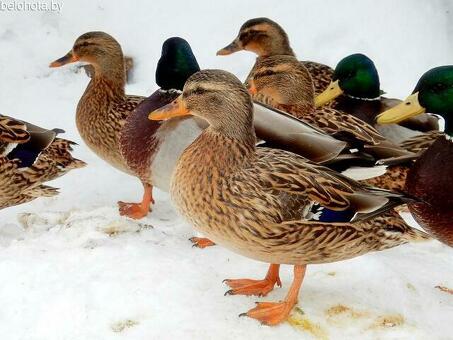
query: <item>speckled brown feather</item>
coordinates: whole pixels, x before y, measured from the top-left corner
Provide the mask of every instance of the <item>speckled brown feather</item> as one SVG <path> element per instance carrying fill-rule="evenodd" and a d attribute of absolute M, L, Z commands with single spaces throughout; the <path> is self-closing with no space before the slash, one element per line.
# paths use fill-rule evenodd
<path fill-rule="evenodd" d="M 304 221 L 294 214 L 287 214 L 285 195 L 300 196 L 300 203 L 313 199 L 335 207 L 344 205 L 352 191 L 356 193 L 358 188 L 367 189 L 352 181 L 330 171 L 303 161 L 296 155 L 273 149 L 256 149 L 251 116 L 251 104 L 234 77 L 224 72 L 205 70 L 200 75 L 192 76 L 186 84 L 185 93 L 197 93 L 215 93 L 218 110 L 224 110 L 220 113 L 208 110 L 209 105 L 201 99 L 188 99 L 187 107 L 212 123 L 183 153 L 174 172 L 171 188 L 171 194 L 177 208 L 195 227 L 214 241 L 249 257 L 271 263 L 301 264 L 330 262 L 354 257 L 371 251 L 389 248 L 410 241 L 428 239 L 425 234 L 407 226 L 397 214 L 392 211 L 364 222 L 348 223 L 324 223 Z M 237 101 L 244 101 L 242 110 Z M 225 88 L 221 91 L 220 83 Z M 230 93 L 225 94 L 227 87 Z"/>
<path fill-rule="evenodd" d="M 405 149 L 412 152 L 417 153 L 424 151 L 432 145 L 439 137 L 444 136 L 444 132 L 434 130 L 432 131 L 417 135 L 402 142 L 400 146 Z"/>
<path fill-rule="evenodd" d="M 0 208 L 3 208 L 23 203 L 28 202 L 38 197 L 48 197 L 58 194 L 57 189 L 42 185 L 42 183 L 55 179 L 63 175 L 70 170 L 85 166 L 84 162 L 77 159 L 73 158 L 71 154 L 73 142 L 66 140 L 54 137 L 53 141 L 46 145 L 45 149 L 41 151 L 34 163 L 30 167 L 23 168 L 19 159 L 10 159 L 5 156 L 0 157 Z M 10 143 L 15 144 L 19 144 L 27 142 L 31 139 L 31 132 L 27 131 L 27 126 L 33 125 L 5 116 L 0 116 L 0 143 L 4 146 Z M 57 135 L 52 132 L 51 136 Z M 43 129 L 32 126 L 43 131 Z M 4 150 L 6 153 L 7 149 L 5 146 Z"/>

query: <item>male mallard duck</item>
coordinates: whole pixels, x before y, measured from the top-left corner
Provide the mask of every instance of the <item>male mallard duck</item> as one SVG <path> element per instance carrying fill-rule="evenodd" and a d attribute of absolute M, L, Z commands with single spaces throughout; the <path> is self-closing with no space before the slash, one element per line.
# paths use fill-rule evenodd
<path fill-rule="evenodd" d="M 295 54 L 290 46 L 289 40 L 287 35 L 283 28 L 275 22 L 267 18 L 255 18 L 247 21 L 242 25 L 237 36 L 232 43 L 218 51 L 216 55 L 228 55 L 241 50 L 246 50 L 258 54 L 257 63 L 261 60 L 271 56 L 280 55 L 284 55 L 295 56 Z M 302 63 L 307 69 L 312 77 L 316 93 L 321 93 L 328 86 L 332 79 L 333 69 L 326 65 L 310 61 L 302 61 Z"/>
<path fill-rule="evenodd" d="M 83 161 L 73 158 L 71 154 L 73 142 L 55 137 L 63 130 L 47 130 L 29 123 L 5 116 L 0 115 L 0 209 L 28 202 L 40 197 L 51 197 L 58 193 L 57 189 L 44 185 L 45 182 L 58 178 L 70 170 L 82 167 L 86 165 Z"/>
<path fill-rule="evenodd" d="M 377 115 L 394 106 L 400 103 L 400 100 L 382 96 L 383 92 L 380 88 L 380 82 L 379 75 L 374 63 L 370 58 L 363 54 L 351 54 L 343 59 L 337 64 L 333 74 L 332 81 L 323 93 L 319 94 L 314 101 L 317 108 L 321 107 L 326 104 L 334 102 L 330 106 L 336 109 L 353 115 L 376 128 L 385 136 L 392 137 L 396 134 L 400 135 L 403 140 L 406 137 L 413 137 L 414 134 L 438 129 L 437 118 L 427 115 L 421 115 L 415 119 L 411 119 L 401 123 L 406 129 L 396 125 L 390 132 L 377 126 L 375 120 Z"/>
<path fill-rule="evenodd" d="M 162 54 L 156 73 L 156 81 L 161 88 L 147 98 L 125 94 L 125 78 L 122 52 L 119 43 L 111 36 L 103 32 L 89 32 L 80 36 L 68 54 L 52 63 L 50 67 L 57 67 L 80 60 L 90 63 L 96 71 L 78 104 L 76 118 L 80 134 L 89 147 L 99 156 L 110 164 L 126 173 L 137 176 L 143 183 L 145 192 L 141 203 L 127 203 L 119 202 L 121 214 L 138 219 L 147 215 L 152 201 L 152 186 L 156 186 L 164 190 L 168 190 L 172 169 L 182 152 L 201 132 L 203 127 L 195 118 L 186 118 L 162 124 L 158 122 L 151 122 L 146 119 L 148 111 L 170 102 L 177 96 L 187 78 L 200 69 L 188 43 L 181 38 L 171 38 L 164 43 Z M 344 153 L 348 153 L 346 143 L 321 133 L 321 132 L 284 113 L 269 109 L 261 105 L 256 105 L 255 129 L 260 138 L 291 149 L 316 162 L 333 162 Z"/>
<path fill-rule="evenodd" d="M 437 238 L 448 245 L 453 246 L 453 180 L 450 173 L 453 165 L 453 143 L 451 139 L 453 135 L 453 124 L 452 120 L 453 114 L 453 66 L 442 66 L 431 69 L 420 78 L 412 94 L 402 103 L 378 116 L 379 124 L 394 123 L 425 112 L 441 115 L 445 122 L 444 136 L 438 136 L 437 140 L 428 147 L 408 172 L 405 187 L 407 192 L 423 200 L 409 205 L 409 209 L 419 224 Z M 430 143 L 426 141 L 432 141 L 433 134 L 427 134 L 424 141 L 422 137 L 418 138 L 423 148 Z M 418 145 L 414 142 L 414 146 Z"/>
<path fill-rule="evenodd" d="M 304 158 L 282 150 L 255 147 L 256 141 L 253 125 L 253 110 L 251 98 L 247 90 L 237 78 L 228 72 L 217 70 L 205 70 L 192 75 L 185 84 L 182 94 L 173 102 L 150 114 L 150 119 L 157 120 L 192 114 L 206 120 L 210 126 L 183 152 L 173 173 L 171 185 L 171 197 L 180 213 L 196 228 L 204 233 L 213 241 L 245 256 L 272 264 L 265 279 L 260 281 L 242 280 L 226 280 L 232 288 L 231 294 L 264 295 L 280 282 L 278 272 L 280 263 L 294 265 L 294 281 L 284 301 L 276 303 L 265 302 L 248 311 L 246 315 L 269 325 L 274 325 L 286 320 L 296 302 L 307 264 L 324 263 L 347 259 L 373 251 L 387 249 L 407 242 L 426 239 L 428 235 L 406 225 L 398 215 L 389 209 L 405 200 L 404 196 L 373 188 L 368 188 L 329 169 L 309 162 Z M 319 221 L 306 221 L 307 216 L 315 202 L 329 212 L 318 217 Z M 336 212 L 338 217 L 335 223 L 323 222 L 324 217 L 331 222 Z M 347 210 L 354 213 L 344 215 Z"/>

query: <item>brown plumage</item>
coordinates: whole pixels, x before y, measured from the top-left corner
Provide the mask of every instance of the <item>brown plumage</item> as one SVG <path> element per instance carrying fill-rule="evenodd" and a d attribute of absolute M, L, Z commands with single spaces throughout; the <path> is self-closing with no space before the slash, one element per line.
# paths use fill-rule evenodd
<path fill-rule="evenodd" d="M 75 42 L 71 51 L 63 57 L 52 63 L 50 67 L 58 67 L 76 61 L 82 61 L 90 63 L 94 70 L 94 75 L 88 85 L 77 106 L 76 119 L 77 127 L 82 138 L 89 148 L 101 158 L 116 168 L 128 174 L 135 174 L 127 165 L 120 151 L 119 139 L 121 130 L 132 111 L 143 101 L 144 97 L 125 94 L 125 70 L 123 53 L 120 45 L 113 37 L 103 32 L 89 32 L 80 36 Z M 145 194 L 142 202 L 138 204 L 118 202 L 121 214 L 134 218 L 141 218 L 147 215 L 152 201 L 152 187 L 150 183 L 142 182 L 145 189 Z"/>
<path fill-rule="evenodd" d="M 406 225 L 398 215 L 390 210 L 394 205 L 388 204 L 394 200 L 400 203 L 404 202 L 404 196 L 363 186 L 326 168 L 313 164 L 294 154 L 279 150 L 255 147 L 255 135 L 253 129 L 252 103 L 246 89 L 237 78 L 227 72 L 216 70 L 206 70 L 194 74 L 186 83 L 183 93 L 175 102 L 151 113 L 150 119 L 162 119 L 174 115 L 193 114 L 206 120 L 210 125 L 185 151 L 181 157 L 172 178 L 171 195 L 178 210 L 192 225 L 217 243 L 248 257 L 273 264 L 266 279 L 261 281 L 241 280 L 227 280 L 232 289 L 231 294 L 263 294 L 278 281 L 278 264 L 295 264 L 295 280 L 286 299 L 279 303 L 262 303 L 246 314 L 270 325 L 277 324 L 286 319 L 295 303 L 307 264 L 332 262 L 358 256 L 368 252 L 390 248 L 407 242 L 427 239 L 427 235 Z M 354 223 L 349 221 L 333 223 L 310 221 L 306 220 L 307 209 L 314 201 L 334 211 L 368 209 L 369 217 Z M 288 207 L 288 200 L 294 203 Z"/>
<path fill-rule="evenodd" d="M 293 57 L 289 56 L 274 56 L 258 61 L 251 75 L 248 86 L 255 100 L 266 103 L 271 106 L 289 113 L 307 123 L 320 129 L 326 133 L 342 140 L 349 142 L 352 146 L 371 154 L 378 160 L 384 158 L 401 157 L 410 153 L 387 140 L 370 125 L 355 117 L 341 112 L 329 107 L 315 108 L 313 86 L 310 76 L 304 66 Z"/>
<path fill-rule="evenodd" d="M 224 48 L 218 51 L 216 55 L 227 55 L 242 50 L 250 51 L 258 55 L 255 65 L 270 56 L 281 55 L 296 56 L 291 47 L 287 34 L 281 26 L 275 22 L 267 18 L 256 18 L 249 20 L 242 25 L 239 31 L 238 35 L 232 43 Z M 329 84 L 332 79 L 333 69 L 326 65 L 310 61 L 302 61 L 301 63 L 307 68 L 313 80 L 314 88 L 316 93 L 321 93 Z"/>
<path fill-rule="evenodd" d="M 57 178 L 70 170 L 82 167 L 86 165 L 83 161 L 73 158 L 71 154 L 73 142 L 56 137 L 58 130 L 47 130 L 25 122 L 9 117 L 0 115 L 0 209 L 28 202 L 40 197 L 49 197 L 58 194 L 57 189 L 42 184 Z"/>

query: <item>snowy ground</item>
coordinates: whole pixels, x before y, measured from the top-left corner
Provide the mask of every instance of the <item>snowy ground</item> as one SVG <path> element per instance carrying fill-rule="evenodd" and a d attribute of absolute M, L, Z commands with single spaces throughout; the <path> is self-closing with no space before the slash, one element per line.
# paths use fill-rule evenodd
<path fill-rule="evenodd" d="M 227 287 L 220 282 L 225 278 L 263 277 L 267 265 L 243 258 L 218 247 L 202 251 L 192 248 L 188 240 L 193 231 L 174 212 L 167 194 L 158 191 L 153 214 L 139 223 L 118 216 L 115 201 L 137 200 L 141 194 L 137 181 L 105 165 L 81 143 L 75 154 L 90 166 L 69 174 L 53 184 L 61 188 L 61 195 L 0 212 L 0 335 L 4 340 L 67 339 L 173 339 L 180 337 L 199 339 L 273 339 L 279 337 L 303 339 L 374 339 L 378 338 L 449 339 L 453 333 L 453 296 L 439 290 L 435 286 L 453 287 L 453 251 L 437 242 L 407 246 L 339 263 L 309 267 L 300 297 L 300 311 L 294 315 L 292 323 L 273 328 L 261 326 L 253 320 L 236 317 L 261 299 L 250 297 L 223 297 Z M 215 57 L 215 52 L 232 40 L 242 22 L 251 17 L 268 16 L 278 21 L 285 27 L 300 58 L 334 64 L 347 53 L 364 52 L 373 58 L 380 70 L 382 87 L 391 96 L 402 97 L 411 91 L 420 74 L 433 66 L 450 63 L 453 47 L 451 40 L 451 5 L 446 1 L 273 1 L 251 1 L 197 2 L 181 1 L 135 4 L 122 1 L 64 1 L 61 13 L 0 11 L 0 112 L 28 120 L 44 126 L 65 128 L 67 137 L 80 142 L 74 120 L 75 106 L 87 83 L 84 73 L 74 74 L 71 68 L 52 70 L 47 67 L 48 63 L 67 52 L 78 35 L 90 30 L 105 30 L 118 38 L 127 53 L 135 57 L 136 69 L 128 93 L 146 94 L 154 90 L 154 72 L 162 41 L 169 36 L 179 35 L 190 41 L 202 67 L 225 68 L 244 78 L 253 62 L 253 55 L 240 53 L 227 58 Z M 266 299 L 283 299 L 292 277 L 290 268 L 283 268 L 282 277 L 284 287 L 271 293 Z"/>

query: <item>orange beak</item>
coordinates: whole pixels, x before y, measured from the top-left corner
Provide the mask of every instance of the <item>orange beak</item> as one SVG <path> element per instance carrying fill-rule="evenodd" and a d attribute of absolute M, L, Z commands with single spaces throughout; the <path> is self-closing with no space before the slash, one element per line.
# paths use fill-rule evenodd
<path fill-rule="evenodd" d="M 79 58 L 72 53 L 72 51 L 70 51 L 64 56 L 52 62 L 49 66 L 49 67 L 53 68 L 60 67 L 67 64 L 79 61 Z"/>
<path fill-rule="evenodd" d="M 258 92 L 253 80 L 252 78 L 249 82 L 248 92 L 253 96 L 257 94 Z"/>
<path fill-rule="evenodd" d="M 170 103 L 150 113 L 148 117 L 151 120 L 164 120 L 175 117 L 181 116 L 185 116 L 190 115 L 190 111 L 186 107 L 183 99 L 181 94 L 177 99 Z"/>

